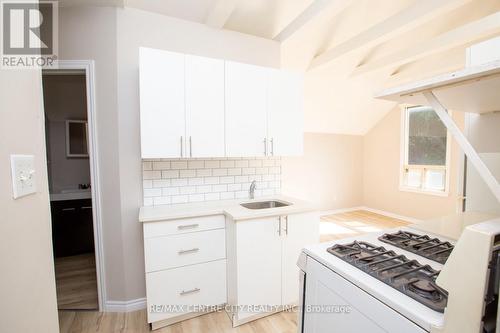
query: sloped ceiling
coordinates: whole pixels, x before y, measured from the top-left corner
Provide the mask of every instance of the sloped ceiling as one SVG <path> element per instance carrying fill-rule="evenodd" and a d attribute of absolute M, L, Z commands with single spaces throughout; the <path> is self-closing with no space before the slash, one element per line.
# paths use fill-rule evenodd
<path fill-rule="evenodd" d="M 208 17 L 217 17 L 217 27 L 270 39 L 278 39 L 282 46 L 282 67 L 305 72 L 305 89 L 306 131 L 363 135 L 369 131 L 385 114 L 395 107 L 394 103 L 373 99 L 374 93 L 384 88 L 461 68 L 465 63 L 465 50 L 469 45 L 500 34 L 500 20 L 488 21 L 488 16 L 500 11 L 500 1 L 494 0 L 224 0 L 62 0 L 59 5 L 109 5 L 133 7 L 199 23 L 210 23 Z M 285 29 L 287 33 L 284 39 L 278 38 Z"/>

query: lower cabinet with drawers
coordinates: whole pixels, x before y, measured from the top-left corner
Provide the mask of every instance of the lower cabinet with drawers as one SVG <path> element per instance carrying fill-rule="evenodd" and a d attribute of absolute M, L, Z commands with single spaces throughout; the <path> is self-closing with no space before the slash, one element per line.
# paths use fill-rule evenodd
<path fill-rule="evenodd" d="M 227 302 L 226 279 L 226 252 L 225 219 L 224 215 L 216 215 L 175 220 L 151 222 L 143 222 L 145 261 L 148 321 L 153 329 L 161 327 L 205 313 Z"/>

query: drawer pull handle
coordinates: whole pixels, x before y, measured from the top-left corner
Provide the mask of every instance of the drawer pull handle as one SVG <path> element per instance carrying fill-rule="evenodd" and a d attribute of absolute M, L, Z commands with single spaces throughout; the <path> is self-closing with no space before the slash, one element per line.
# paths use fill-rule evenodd
<path fill-rule="evenodd" d="M 74 211 L 77 209 L 75 208 L 63 208 L 62 211 Z"/>
<path fill-rule="evenodd" d="M 179 225 L 178 228 L 180 230 L 190 229 L 199 227 L 199 224 L 191 224 L 189 225 Z"/>
<path fill-rule="evenodd" d="M 190 253 L 194 253 L 199 251 L 199 248 L 195 248 L 187 250 L 182 250 L 178 251 L 178 254 L 181 255 Z"/>
<path fill-rule="evenodd" d="M 83 210 L 92 209 L 92 206 L 82 206 L 81 209 Z"/>
<path fill-rule="evenodd" d="M 183 296 L 198 292 L 201 290 L 198 288 L 193 288 L 195 289 L 184 291 L 184 290 L 181 292 L 180 293 L 181 296 Z"/>

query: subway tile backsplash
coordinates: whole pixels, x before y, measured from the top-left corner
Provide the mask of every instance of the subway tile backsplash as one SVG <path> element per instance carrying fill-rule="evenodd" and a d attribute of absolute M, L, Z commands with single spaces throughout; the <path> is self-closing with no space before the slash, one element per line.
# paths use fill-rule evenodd
<path fill-rule="evenodd" d="M 144 205 L 149 206 L 182 203 L 247 198 L 250 185 L 254 179 L 257 183 L 255 197 L 279 194 L 281 187 L 281 159 L 277 157 L 260 158 L 228 158 L 206 159 L 148 159 L 142 161 L 143 173 L 143 183 Z"/>

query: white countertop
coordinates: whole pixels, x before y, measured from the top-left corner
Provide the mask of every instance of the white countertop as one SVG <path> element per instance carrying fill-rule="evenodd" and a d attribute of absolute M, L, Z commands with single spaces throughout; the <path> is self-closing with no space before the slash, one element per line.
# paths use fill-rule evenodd
<path fill-rule="evenodd" d="M 56 201 L 73 200 L 88 199 L 92 198 L 90 189 L 81 190 L 77 189 L 73 190 L 65 190 L 58 193 L 51 193 L 50 196 L 50 201 Z"/>
<path fill-rule="evenodd" d="M 141 207 L 139 215 L 139 222 L 151 222 L 214 215 L 225 215 L 235 220 L 243 220 L 281 215 L 312 211 L 317 209 L 313 204 L 299 199 L 281 195 L 278 196 L 262 197 L 251 200 L 246 199 L 211 201 L 206 202 L 153 206 Z M 267 201 L 274 200 L 290 203 L 290 205 L 282 207 L 263 209 L 249 209 L 240 205 L 241 203 Z"/>

